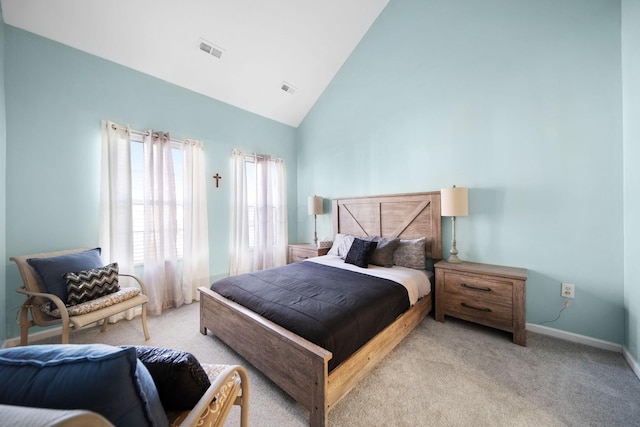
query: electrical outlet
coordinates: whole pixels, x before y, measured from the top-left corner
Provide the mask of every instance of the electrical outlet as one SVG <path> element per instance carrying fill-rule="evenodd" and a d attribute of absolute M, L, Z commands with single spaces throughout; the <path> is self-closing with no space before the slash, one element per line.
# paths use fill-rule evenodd
<path fill-rule="evenodd" d="M 567 298 L 574 298 L 575 294 L 575 286 L 574 284 L 566 283 L 562 283 L 561 286 L 561 296 Z"/>

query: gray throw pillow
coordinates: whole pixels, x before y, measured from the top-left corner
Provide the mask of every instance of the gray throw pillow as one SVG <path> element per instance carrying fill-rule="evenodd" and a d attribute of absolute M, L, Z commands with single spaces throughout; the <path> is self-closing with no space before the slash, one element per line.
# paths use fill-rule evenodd
<path fill-rule="evenodd" d="M 395 238 L 384 238 L 380 237 L 375 240 L 377 242 L 377 246 L 371 258 L 371 264 L 372 264 L 389 268 L 394 266 L 393 257 L 394 253 L 399 245 L 401 239 Z"/>
<path fill-rule="evenodd" d="M 425 251 L 425 247 L 426 239 L 422 238 L 410 240 L 400 240 L 399 244 L 393 255 L 393 261 L 395 265 L 422 270 L 426 270 L 425 259 L 426 254 Z"/>

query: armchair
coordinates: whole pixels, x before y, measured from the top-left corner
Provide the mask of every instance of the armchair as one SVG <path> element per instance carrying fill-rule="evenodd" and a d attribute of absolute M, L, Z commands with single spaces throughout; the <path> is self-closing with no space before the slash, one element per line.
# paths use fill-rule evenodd
<path fill-rule="evenodd" d="M 77 305 L 71 310 L 59 296 L 48 290 L 47 285 L 41 274 L 31 265 L 34 259 L 47 262 L 50 272 L 52 263 L 58 272 L 69 273 L 75 270 L 71 267 L 90 265 L 81 269 L 95 268 L 95 264 L 99 258 L 99 249 L 95 249 L 97 255 L 93 254 L 88 265 L 86 260 L 77 259 L 92 251 L 85 249 L 73 249 L 53 252 L 11 257 L 10 259 L 16 263 L 21 274 L 24 286 L 17 289 L 16 291 L 27 296 L 26 301 L 21 305 L 19 322 L 21 326 L 20 346 L 28 345 L 28 331 L 31 326 L 48 326 L 62 323 L 62 344 L 68 343 L 71 328 L 79 329 L 90 324 L 103 320 L 101 332 L 106 331 L 109 317 L 140 305 L 142 309 L 141 317 L 144 335 L 146 340 L 150 338 L 147 327 L 146 318 L 146 306 L 148 299 L 144 282 L 133 275 L 119 274 L 120 277 L 128 277 L 136 281 L 139 291 L 132 288 L 122 288 L 131 290 L 126 292 L 119 292 Z M 52 304 L 51 308 L 59 317 L 54 316 L 40 309 L 45 304 Z M 69 265 L 71 270 L 65 271 L 65 265 Z"/>

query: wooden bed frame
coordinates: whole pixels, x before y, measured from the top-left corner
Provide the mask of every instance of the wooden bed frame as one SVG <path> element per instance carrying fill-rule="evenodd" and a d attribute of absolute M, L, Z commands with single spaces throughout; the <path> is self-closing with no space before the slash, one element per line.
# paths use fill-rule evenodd
<path fill-rule="evenodd" d="M 208 330 L 232 348 L 302 405 L 310 410 L 310 426 L 326 426 L 328 411 L 362 379 L 422 321 L 432 309 L 432 293 L 422 299 L 330 373 L 328 371 L 328 363 L 332 356 L 330 352 L 306 340 L 253 312 L 225 298 L 205 287 L 200 287 L 200 332 L 206 335 Z M 333 200 L 332 207 L 334 232 L 359 236 L 374 235 L 407 239 L 426 237 L 426 258 L 440 259 L 442 255 L 441 236 L 440 192 L 338 199 Z"/>

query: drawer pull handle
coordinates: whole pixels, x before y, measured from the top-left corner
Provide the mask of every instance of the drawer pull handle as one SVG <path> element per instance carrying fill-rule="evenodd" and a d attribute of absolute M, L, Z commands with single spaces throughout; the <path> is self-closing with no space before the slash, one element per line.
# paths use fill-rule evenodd
<path fill-rule="evenodd" d="M 488 313 L 492 311 L 490 308 L 485 308 L 475 307 L 467 304 L 463 302 L 462 304 L 461 302 L 461 306 L 463 306 L 463 307 L 477 310 Z"/>
<path fill-rule="evenodd" d="M 490 287 L 482 287 L 472 286 L 465 283 L 461 283 L 461 287 L 467 288 L 475 290 L 483 291 L 488 292 L 492 290 Z"/>

